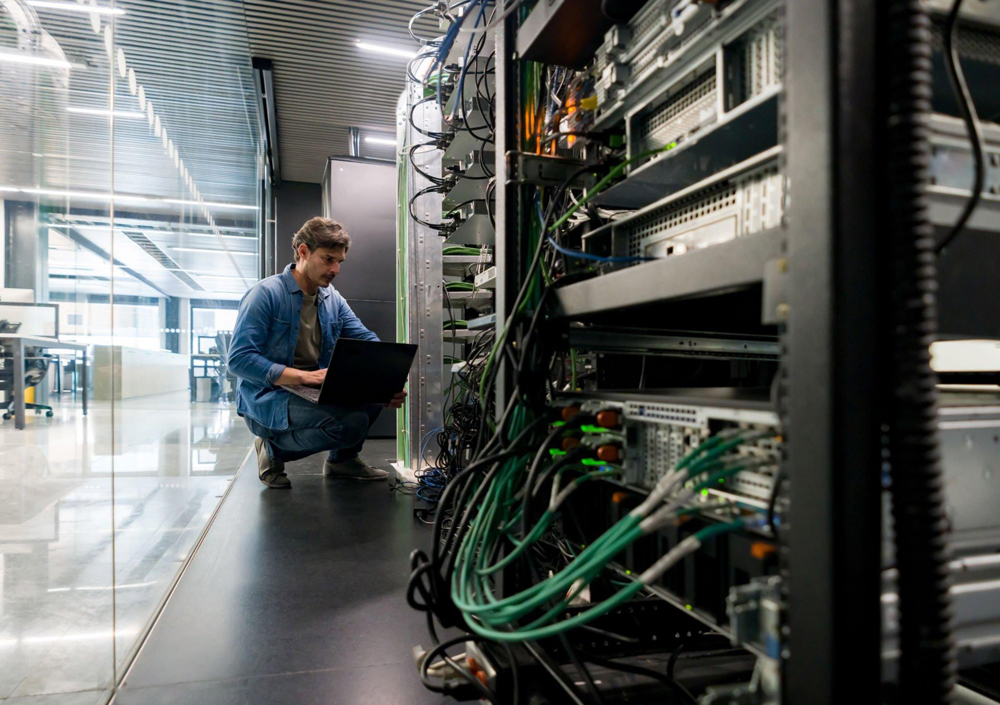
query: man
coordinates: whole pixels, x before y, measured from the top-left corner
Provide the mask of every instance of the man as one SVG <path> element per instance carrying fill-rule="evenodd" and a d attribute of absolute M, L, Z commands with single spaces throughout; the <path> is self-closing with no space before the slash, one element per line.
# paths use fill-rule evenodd
<path fill-rule="evenodd" d="M 254 434 L 260 481 L 270 488 L 291 488 L 283 464 L 322 451 L 330 452 L 322 470 L 325 477 L 361 480 L 384 480 L 388 473 L 366 463 L 358 456 L 370 428 L 381 410 L 380 406 L 320 406 L 288 392 L 281 385 L 322 386 L 336 341 L 341 337 L 377 341 L 378 337 L 364 326 L 341 295 L 331 286 L 350 247 L 350 236 L 335 220 L 316 217 L 307 221 L 291 240 L 296 260 L 280 274 L 266 278 L 249 290 L 241 301 L 229 353 L 228 367 L 239 379 L 237 387 L 238 411 Z M 385 405 L 399 409 L 407 394 L 401 391 Z"/>

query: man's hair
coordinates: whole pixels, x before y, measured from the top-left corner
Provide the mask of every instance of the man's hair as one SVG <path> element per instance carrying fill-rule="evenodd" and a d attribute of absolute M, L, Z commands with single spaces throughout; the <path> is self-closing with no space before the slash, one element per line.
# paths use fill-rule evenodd
<path fill-rule="evenodd" d="M 292 245 L 297 261 L 300 244 L 306 244 L 310 252 L 314 252 L 318 248 L 326 248 L 333 249 L 343 247 L 346 253 L 350 245 L 350 237 L 341 224 L 331 218 L 315 217 L 307 221 L 293 237 Z"/>

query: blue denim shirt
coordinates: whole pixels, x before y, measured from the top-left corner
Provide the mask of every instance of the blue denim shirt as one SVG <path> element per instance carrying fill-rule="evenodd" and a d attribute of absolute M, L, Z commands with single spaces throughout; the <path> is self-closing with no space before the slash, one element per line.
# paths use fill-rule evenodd
<path fill-rule="evenodd" d="M 285 368 L 292 366 L 299 331 L 303 292 L 291 272 L 293 265 L 288 265 L 283 272 L 260 281 L 245 294 L 240 304 L 228 358 L 229 369 L 239 378 L 237 386 L 238 412 L 271 429 L 282 430 L 288 428 L 287 412 L 289 392 L 274 385 Z M 341 337 L 377 341 L 378 337 L 364 326 L 341 295 L 331 285 L 317 289 L 317 305 L 321 335 L 321 347 L 318 363 L 320 368 L 327 368 L 337 341 Z"/>

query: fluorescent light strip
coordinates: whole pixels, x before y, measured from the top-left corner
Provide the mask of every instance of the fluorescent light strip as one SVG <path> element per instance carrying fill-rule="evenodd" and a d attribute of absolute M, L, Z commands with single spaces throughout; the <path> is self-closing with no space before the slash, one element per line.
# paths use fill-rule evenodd
<path fill-rule="evenodd" d="M 177 199 L 162 199 L 163 202 L 168 203 L 186 205 L 201 205 L 211 207 L 222 207 L 235 209 L 254 210 L 260 209 L 255 205 L 246 205 L 220 202 L 200 201 Z"/>
<path fill-rule="evenodd" d="M 410 59 L 414 58 L 417 54 L 416 50 L 412 50 L 371 44 L 359 41 L 355 44 L 359 49 L 379 53 Z"/>
<path fill-rule="evenodd" d="M 108 193 L 75 191 L 64 191 L 51 189 L 29 188 L 18 188 L 17 191 L 24 193 L 35 195 L 64 197 L 67 198 L 74 198 L 82 200 L 96 200 L 100 201 L 111 202 L 112 198 L 112 194 Z M 155 200 L 146 197 L 122 194 L 115 194 L 114 199 L 118 201 L 143 202 L 149 202 Z"/>
<path fill-rule="evenodd" d="M 221 237 L 225 239 L 240 241 L 248 241 L 255 240 L 255 237 L 251 235 L 244 236 L 238 235 L 222 234 Z M 192 232 L 187 232 L 185 233 L 171 233 L 178 235 L 198 237 L 204 237 L 217 238 L 220 236 L 214 233 Z M 172 234 L 165 231 L 153 231 L 154 234 Z"/>
<path fill-rule="evenodd" d="M 18 192 L 36 195 L 56 196 L 86 200 L 96 200 L 108 202 L 112 201 L 112 195 L 108 193 L 97 192 L 67 191 L 48 189 L 16 187 L 0 185 L 0 192 Z M 114 194 L 114 200 L 121 202 L 137 202 L 183 204 L 200 204 L 204 206 L 248 210 L 257 210 L 259 206 L 218 202 L 201 202 L 172 199 L 158 198 L 125 194 Z"/>
<path fill-rule="evenodd" d="M 145 119 L 145 113 L 130 111 L 111 111 L 106 109 L 102 109 L 75 107 L 67 107 L 67 112 L 76 114 L 100 116 L 105 117 L 111 117 L 133 119 Z"/>
<path fill-rule="evenodd" d="M 368 143 L 382 145 L 396 146 L 397 143 L 395 139 L 377 137 L 365 136 L 365 142 Z"/>
<path fill-rule="evenodd" d="M 198 272 L 191 270 L 186 270 L 188 274 L 193 275 L 199 278 L 225 279 L 236 280 L 240 280 L 244 277 L 236 275 L 223 275 L 204 272 Z"/>
<path fill-rule="evenodd" d="M 100 15 L 115 15 L 120 16 L 125 14 L 124 10 L 120 8 L 103 7 L 94 5 L 87 5 L 70 2 L 66 2 L 55 0 L 28 0 L 28 4 L 35 7 L 57 10 L 86 13 L 92 13 Z"/>
<path fill-rule="evenodd" d="M 72 65 L 68 61 L 46 57 L 27 54 L 22 52 L 0 51 L 0 62 L 19 63 L 23 64 L 47 67 L 69 69 Z"/>
<path fill-rule="evenodd" d="M 225 251 L 220 249 L 198 248 L 174 246 L 168 246 L 173 250 L 177 251 L 190 252 L 215 253 L 223 254 Z M 252 252 L 230 251 L 231 254 L 237 255 L 256 256 L 257 252 Z"/>

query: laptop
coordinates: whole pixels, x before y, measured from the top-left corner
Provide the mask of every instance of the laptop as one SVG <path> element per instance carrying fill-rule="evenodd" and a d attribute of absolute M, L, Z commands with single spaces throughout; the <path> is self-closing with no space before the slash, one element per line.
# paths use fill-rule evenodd
<path fill-rule="evenodd" d="M 417 349 L 417 345 L 369 341 L 343 338 L 336 343 L 323 385 L 319 388 L 301 385 L 283 385 L 284 389 L 313 403 L 324 405 L 336 404 L 341 405 L 387 404 L 398 392 L 403 390 Z"/>

